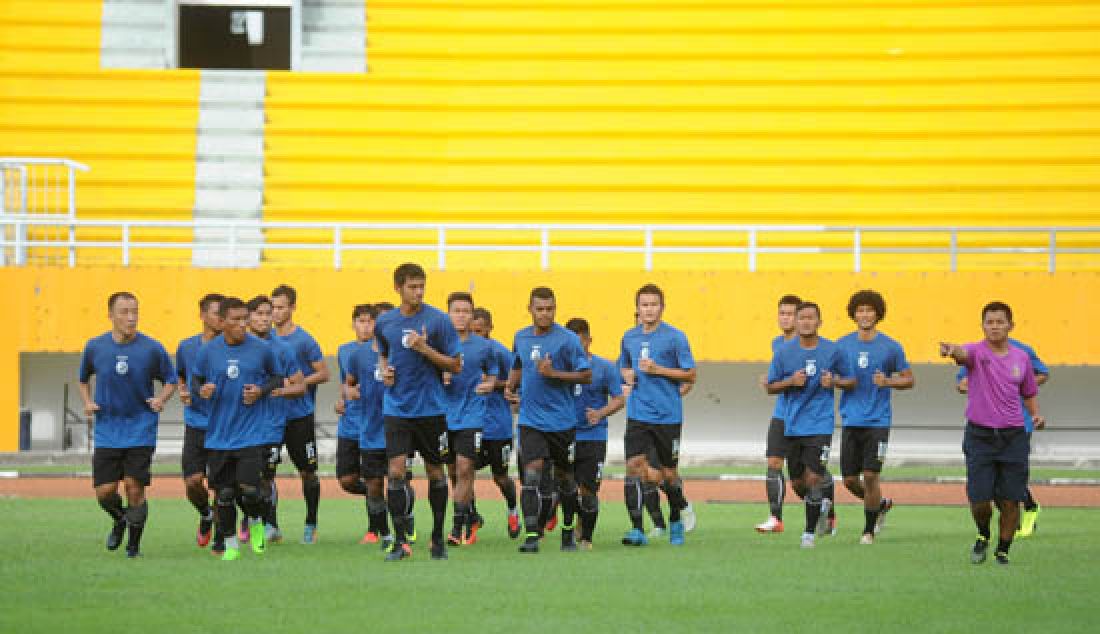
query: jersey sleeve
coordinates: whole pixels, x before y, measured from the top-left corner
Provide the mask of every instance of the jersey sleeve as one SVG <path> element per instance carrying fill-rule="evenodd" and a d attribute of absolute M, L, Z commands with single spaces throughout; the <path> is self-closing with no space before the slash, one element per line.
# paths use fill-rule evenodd
<path fill-rule="evenodd" d="M 347 356 L 346 363 L 341 363 L 341 383 L 346 383 L 347 376 L 358 377 L 359 356 L 360 356 L 359 352 L 357 349 Z"/>
<path fill-rule="evenodd" d="M 911 368 L 904 350 L 900 343 L 895 342 L 894 346 L 895 348 L 895 364 L 894 371 L 899 372 L 911 369 Z"/>
<path fill-rule="evenodd" d="M 93 341 L 89 341 L 85 346 L 81 356 L 79 372 L 79 381 L 82 383 L 87 383 L 92 375 L 95 374 L 94 362 L 95 348 Z"/>
<path fill-rule="evenodd" d="M 512 355 L 502 346 L 495 350 L 496 355 L 497 373 L 499 379 L 506 380 L 510 372 L 511 368 Z"/>
<path fill-rule="evenodd" d="M 520 357 L 518 350 L 518 339 L 513 342 L 511 365 L 512 369 L 518 370 L 522 370 L 523 365 L 523 361 Z"/>
<path fill-rule="evenodd" d="M 602 364 L 605 376 L 606 386 L 608 394 L 612 397 L 619 397 L 623 395 L 622 384 L 621 380 L 617 375 L 617 368 L 609 362 Z"/>
<path fill-rule="evenodd" d="M 578 337 L 573 335 L 569 337 L 566 346 L 569 356 L 569 365 L 571 371 L 577 372 L 591 369 L 591 365 Z"/>
<path fill-rule="evenodd" d="M 854 376 L 853 367 L 849 355 L 840 346 L 836 346 L 834 352 L 830 369 L 836 376 L 849 378 Z"/>
<path fill-rule="evenodd" d="M 1025 347 L 1025 348 L 1032 366 L 1033 374 L 1047 375 L 1050 374 L 1049 368 L 1045 364 L 1039 357 L 1033 348 L 1029 346 Z"/>
<path fill-rule="evenodd" d="M 676 339 L 675 346 L 675 350 L 679 368 L 685 370 L 695 369 L 695 361 L 693 357 L 687 337 L 684 333 L 678 333 Z"/>
<path fill-rule="evenodd" d="M 786 378 L 783 369 L 781 357 L 781 352 L 777 350 L 774 354 L 769 366 L 767 378 L 767 383 L 773 383 Z"/>
<path fill-rule="evenodd" d="M 624 334 L 620 344 L 620 354 L 617 363 L 618 369 L 628 369 L 633 367 L 631 357 L 626 342 L 626 337 Z"/>
<path fill-rule="evenodd" d="M 1037 395 L 1039 390 L 1037 381 L 1035 376 L 1035 372 L 1029 359 L 1027 363 L 1021 383 L 1020 388 L 1020 393 L 1023 398 L 1031 398 Z"/>
<path fill-rule="evenodd" d="M 310 338 L 307 344 L 306 357 L 311 364 L 316 362 L 323 361 L 324 358 L 322 350 L 318 343 L 314 338 L 310 337 Z"/>
<path fill-rule="evenodd" d="M 973 368 L 978 358 L 982 353 L 982 347 L 980 343 L 969 343 L 962 346 L 967 353 L 967 357 L 965 362 L 958 365 L 968 368 Z"/>
<path fill-rule="evenodd" d="M 177 374 L 182 380 L 186 380 L 187 374 L 187 362 L 185 357 L 184 342 L 181 341 L 177 346 L 176 355 L 176 368 Z"/>
<path fill-rule="evenodd" d="M 454 357 L 458 356 L 461 352 L 461 341 L 455 328 L 448 318 L 440 314 L 435 321 L 436 327 L 437 345 L 433 347 L 445 356 Z"/>
<path fill-rule="evenodd" d="M 388 357 L 390 345 L 388 340 L 385 335 L 385 319 L 381 317 L 376 325 L 375 334 L 376 349 L 380 356 Z"/>
<path fill-rule="evenodd" d="M 194 367 L 192 370 L 193 375 L 197 377 L 202 377 L 208 381 L 210 380 L 211 375 L 209 367 L 209 346 L 204 345 L 199 350 L 196 356 Z"/>
<path fill-rule="evenodd" d="M 338 351 L 337 359 L 340 382 L 344 383 L 350 371 L 350 366 L 351 360 L 356 356 L 352 349 L 341 347 Z"/>
<path fill-rule="evenodd" d="M 158 343 L 156 349 L 159 376 L 157 377 L 162 383 L 172 385 L 178 384 L 179 380 L 176 371 L 170 358 L 164 346 Z"/>

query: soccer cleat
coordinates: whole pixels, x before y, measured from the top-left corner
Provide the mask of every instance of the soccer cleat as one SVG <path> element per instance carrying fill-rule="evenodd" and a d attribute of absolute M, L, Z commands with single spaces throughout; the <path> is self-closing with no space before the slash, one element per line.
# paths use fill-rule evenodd
<path fill-rule="evenodd" d="M 519 553 L 534 554 L 539 552 L 539 543 L 540 535 L 537 533 L 528 533 L 524 542 L 519 548 Z"/>
<path fill-rule="evenodd" d="M 1020 528 L 1015 532 L 1015 537 L 1020 538 L 1028 538 L 1032 536 L 1037 528 L 1037 522 L 1040 511 L 1040 507 L 1037 503 L 1033 511 L 1023 510 L 1021 515 Z"/>
<path fill-rule="evenodd" d="M 106 549 L 113 552 L 119 548 L 124 537 L 127 524 L 124 518 L 114 521 L 114 525 L 108 535 L 106 542 Z"/>
<path fill-rule="evenodd" d="M 987 558 L 987 552 L 989 544 L 988 539 L 979 535 L 977 538 L 970 555 L 970 562 L 973 564 L 980 564 L 985 562 Z"/>
<path fill-rule="evenodd" d="M 667 531 L 667 528 L 658 527 L 654 527 L 648 535 L 648 539 L 657 540 L 663 538 Z"/>
<path fill-rule="evenodd" d="M 250 544 L 253 552 L 258 555 L 262 555 L 265 551 L 265 531 L 261 520 L 255 520 L 250 527 Z"/>
<path fill-rule="evenodd" d="M 198 547 L 205 548 L 210 542 L 212 538 L 213 519 L 202 518 L 199 523 L 196 534 L 196 543 Z"/>
<path fill-rule="evenodd" d="M 408 558 L 411 558 L 412 554 L 411 548 L 409 544 L 404 543 L 399 545 L 395 544 L 388 552 L 384 560 L 385 562 L 398 561 Z"/>
<path fill-rule="evenodd" d="M 226 549 L 224 538 L 219 535 L 215 534 L 211 547 L 210 551 L 212 555 L 219 556 L 223 555 Z"/>
<path fill-rule="evenodd" d="M 515 539 L 519 536 L 521 530 L 519 517 L 518 513 L 513 511 L 508 514 L 508 533 L 510 538 Z"/>
<path fill-rule="evenodd" d="M 447 535 L 447 543 L 457 546 L 463 544 L 463 539 L 461 533 L 461 529 L 457 526 Z"/>
<path fill-rule="evenodd" d="M 676 546 L 682 546 L 685 542 L 685 524 L 681 521 L 675 521 L 670 523 L 669 528 L 669 540 L 671 545 Z"/>
<path fill-rule="evenodd" d="M 770 516 L 766 522 L 756 525 L 755 528 L 756 532 L 761 533 L 782 533 L 784 530 L 784 526 L 782 521 L 774 516 Z"/>
<path fill-rule="evenodd" d="M 558 521 L 556 510 L 551 516 L 546 523 L 544 528 L 546 532 L 550 532 L 556 529 Z"/>
<path fill-rule="evenodd" d="M 837 519 L 835 515 L 831 515 L 828 519 L 826 536 L 835 536 L 837 533 Z"/>
<path fill-rule="evenodd" d="M 881 501 L 878 517 L 877 517 L 874 529 L 875 535 L 879 534 L 886 525 L 886 521 L 885 517 L 887 512 L 891 510 L 893 506 L 893 502 L 891 498 L 883 498 Z"/>
<path fill-rule="evenodd" d="M 141 551 L 137 548 L 131 548 L 127 547 L 126 554 L 127 558 L 132 559 L 136 559 L 142 557 Z M 1006 557 L 1006 564 L 1007 562 L 1007 555 Z"/>
<path fill-rule="evenodd" d="M 432 540 L 430 551 L 430 556 L 432 560 L 448 560 L 448 555 L 445 543 L 441 541 L 439 542 Z"/>
<path fill-rule="evenodd" d="M 302 543 L 307 545 L 316 544 L 318 539 L 317 532 L 317 526 L 313 524 L 305 524 Z"/>
<path fill-rule="evenodd" d="M 477 543 L 477 534 L 483 523 L 475 521 L 476 522 L 467 527 L 466 534 L 464 540 L 464 544 L 469 545 L 473 545 Z"/>
<path fill-rule="evenodd" d="M 359 542 L 360 545 L 374 544 L 379 542 L 379 536 L 375 533 L 371 531 L 367 531 L 364 535 Z"/>
<path fill-rule="evenodd" d="M 1002 565 L 1006 565 L 1010 564 L 1010 560 L 1007 552 L 997 551 L 995 554 L 995 559 L 998 564 Z"/>
<path fill-rule="evenodd" d="M 239 560 L 241 556 L 240 550 L 237 548 L 226 548 L 224 552 L 221 557 L 221 561 L 232 561 Z"/>
<path fill-rule="evenodd" d="M 593 550 L 593 545 L 591 541 L 581 540 L 578 544 L 579 551 L 583 551 L 588 552 Z"/>
<path fill-rule="evenodd" d="M 561 535 L 561 543 L 560 550 L 566 552 L 574 552 L 578 550 L 578 546 L 574 534 L 574 529 L 569 529 L 563 528 Z"/>
<path fill-rule="evenodd" d="M 801 540 L 801 545 L 800 543 L 802 549 L 810 549 L 815 548 L 815 533 L 803 533 Z"/>
<path fill-rule="evenodd" d="M 859 543 L 862 545 L 873 545 L 875 537 L 872 533 L 866 533 L 861 536 Z"/>
<path fill-rule="evenodd" d="M 385 535 L 381 537 L 379 544 L 381 551 L 385 553 L 389 553 L 394 549 L 395 539 L 393 535 Z"/>
<path fill-rule="evenodd" d="M 281 531 L 277 526 L 267 524 L 265 527 L 265 543 L 272 544 L 281 542 L 283 538 Z"/>
<path fill-rule="evenodd" d="M 247 518 L 243 518 L 240 523 L 240 527 L 238 531 L 238 538 L 242 543 L 250 541 L 250 529 Z"/>
<path fill-rule="evenodd" d="M 631 529 L 622 539 L 622 544 L 629 546 L 644 546 L 648 544 L 648 540 L 645 534 L 639 529 Z"/>
<path fill-rule="evenodd" d="M 688 502 L 686 507 L 681 510 L 681 520 L 684 526 L 685 532 L 693 532 L 696 527 L 696 516 L 692 504 Z"/>
<path fill-rule="evenodd" d="M 815 529 L 816 536 L 824 536 L 830 532 L 830 523 L 828 513 L 831 508 L 831 502 L 826 498 L 821 501 L 821 509 Z M 833 527 L 835 530 L 835 523 Z"/>

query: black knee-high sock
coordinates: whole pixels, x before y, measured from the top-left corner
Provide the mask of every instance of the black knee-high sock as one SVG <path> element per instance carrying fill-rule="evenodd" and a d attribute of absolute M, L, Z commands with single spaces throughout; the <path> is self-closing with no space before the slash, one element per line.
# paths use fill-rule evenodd
<path fill-rule="evenodd" d="M 277 516 L 277 499 L 278 495 L 275 480 L 261 482 L 261 489 L 264 499 L 264 512 L 263 519 L 265 524 L 276 528 L 278 527 Z"/>
<path fill-rule="evenodd" d="M 1031 491 L 1030 487 L 1027 487 L 1026 492 L 1026 499 L 1024 505 L 1024 510 L 1029 511 L 1029 512 L 1034 511 L 1038 508 L 1038 504 L 1034 498 Z"/>
<path fill-rule="evenodd" d="M 433 516 L 433 521 L 432 540 L 438 543 L 442 543 L 444 532 L 445 517 L 449 494 L 448 481 L 444 478 L 440 479 L 430 481 L 429 486 L 429 501 Z"/>
<path fill-rule="evenodd" d="M 528 535 L 543 533 L 540 519 L 542 514 L 541 503 L 541 497 L 539 491 L 539 483 L 541 473 L 533 471 L 527 471 L 524 475 L 520 498 L 520 504 L 523 512 L 525 529 Z"/>
<path fill-rule="evenodd" d="M 573 530 L 578 504 L 578 490 L 576 482 L 571 478 L 565 482 L 559 481 L 559 494 L 563 515 L 563 530 Z"/>
<path fill-rule="evenodd" d="M 381 496 L 375 497 L 367 496 L 366 501 L 368 516 L 368 530 L 375 533 L 380 536 L 385 536 L 390 534 L 386 515 L 387 507 L 385 498 Z"/>
<path fill-rule="evenodd" d="M 507 478 L 503 484 L 497 483 L 507 504 L 507 508 L 511 511 L 516 510 L 517 496 L 514 482 L 511 478 Z"/>
<path fill-rule="evenodd" d="M 470 514 L 471 522 L 476 519 L 480 518 L 476 503 L 476 496 L 472 495 L 470 505 Z"/>
<path fill-rule="evenodd" d="M 123 500 L 117 492 L 104 497 L 97 498 L 97 502 L 106 513 L 116 522 L 120 521 L 124 518 L 125 510 L 123 507 Z"/>
<path fill-rule="evenodd" d="M 303 480 L 303 493 L 306 503 L 307 511 L 305 524 L 316 525 L 318 521 L 318 512 L 321 489 L 319 480 L 314 473 L 310 479 Z"/>
<path fill-rule="evenodd" d="M 649 482 L 643 482 L 642 487 L 642 498 L 644 506 L 652 520 L 655 527 L 663 529 L 668 528 L 663 514 L 660 502 L 660 495 L 658 487 L 655 483 Z"/>
<path fill-rule="evenodd" d="M 835 517 L 835 484 L 833 476 L 831 472 L 826 469 L 825 477 L 822 486 L 823 498 L 829 500 L 830 504 L 829 505 L 828 515 L 830 518 Z"/>
<path fill-rule="evenodd" d="M 125 516 L 127 524 L 128 540 L 127 551 L 136 551 L 140 548 L 140 543 L 144 527 L 148 514 L 148 505 L 147 501 L 143 501 L 139 506 L 130 506 L 126 511 Z"/>
<path fill-rule="evenodd" d="M 664 490 L 669 501 L 670 510 L 669 519 L 673 522 L 681 522 L 681 511 L 687 506 L 687 502 L 683 492 L 682 481 L 678 479 L 676 480 L 667 480 L 664 484 Z"/>
<path fill-rule="evenodd" d="M 471 509 L 469 504 L 455 501 L 453 505 L 454 512 L 453 515 L 453 523 L 452 534 L 460 538 L 465 535 L 465 531 L 467 526 L 472 523 L 471 518 Z"/>
<path fill-rule="evenodd" d="M 633 528 L 639 530 L 644 530 L 642 512 L 643 503 L 642 484 L 640 477 L 629 476 L 624 479 L 624 500 Z"/>
<path fill-rule="evenodd" d="M 582 540 L 592 542 L 595 526 L 598 520 L 599 506 L 599 502 L 596 495 L 582 495 L 580 501 L 580 512 L 582 527 Z"/>
<path fill-rule="evenodd" d="M 783 500 L 785 496 L 786 484 L 782 470 L 768 468 L 767 473 L 766 486 L 768 499 L 770 510 L 770 514 L 777 519 L 782 520 L 783 504 Z"/>
<path fill-rule="evenodd" d="M 224 538 L 236 537 L 236 509 L 235 500 L 223 500 L 219 499 L 217 503 L 217 509 L 219 530 Z"/>
<path fill-rule="evenodd" d="M 865 525 L 863 533 L 866 534 L 874 534 L 874 530 L 877 520 L 879 514 L 878 510 L 865 509 Z"/>
<path fill-rule="evenodd" d="M 411 513 L 411 500 L 408 492 L 410 488 L 405 480 L 392 480 L 388 482 L 387 493 L 387 504 L 394 530 L 397 543 L 404 543 L 406 539 L 407 519 Z"/>
<path fill-rule="evenodd" d="M 820 516 L 823 497 L 822 485 L 820 484 L 808 490 L 806 497 L 804 498 L 805 504 L 806 526 L 805 533 L 814 533 Z"/>
<path fill-rule="evenodd" d="M 416 500 L 416 491 L 412 484 L 413 476 L 411 470 L 407 470 L 405 478 L 407 497 L 408 495 L 408 507 L 407 526 L 411 528 L 413 526 L 414 516 L 414 508 Z"/>

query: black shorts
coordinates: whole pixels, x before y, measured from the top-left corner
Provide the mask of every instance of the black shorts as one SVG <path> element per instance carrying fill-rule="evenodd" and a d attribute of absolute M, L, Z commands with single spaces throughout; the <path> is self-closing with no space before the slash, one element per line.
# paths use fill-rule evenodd
<path fill-rule="evenodd" d="M 652 450 L 656 451 L 658 464 L 653 467 L 674 468 L 678 465 L 682 424 L 655 424 L 628 420 L 624 437 L 625 458 L 629 459 L 639 455 L 646 455 Z"/>
<path fill-rule="evenodd" d="M 146 446 L 141 447 L 117 448 L 95 447 L 93 455 L 93 483 L 96 487 L 106 484 L 116 483 L 126 477 L 134 479 L 143 486 L 148 486 L 151 480 L 150 465 L 156 447 Z"/>
<path fill-rule="evenodd" d="M 995 429 L 969 423 L 965 429 L 962 448 L 966 459 L 967 471 L 967 493 L 971 504 L 994 500 L 1023 501 L 1027 500 L 1027 488 L 1029 476 L 1029 462 L 1030 444 L 1028 435 L 1023 427 L 1002 429 Z"/>
<path fill-rule="evenodd" d="M 426 465 L 443 465 L 448 460 L 449 442 L 446 422 L 443 416 L 437 416 L 418 418 L 405 418 L 386 416 L 384 422 L 387 457 L 392 458 L 399 456 L 407 456 L 417 451 Z"/>
<path fill-rule="evenodd" d="M 480 469 L 489 466 L 494 476 L 507 476 L 509 462 L 512 451 L 513 441 L 509 439 L 487 440 L 483 439 L 478 458 L 477 468 Z"/>
<path fill-rule="evenodd" d="M 388 469 L 388 462 L 386 452 L 383 448 L 376 450 L 361 450 L 359 459 L 361 468 L 360 475 L 365 479 L 374 479 L 383 478 L 387 475 Z"/>
<path fill-rule="evenodd" d="M 288 421 L 285 430 L 283 443 L 292 462 L 299 472 L 315 473 L 318 468 L 318 463 L 315 434 L 315 418 L 313 413 L 307 416 Z"/>
<path fill-rule="evenodd" d="M 205 447 L 205 430 L 194 428 L 185 424 L 181 459 L 182 473 L 184 479 L 193 475 L 206 473 L 208 457 L 208 451 Z"/>
<path fill-rule="evenodd" d="M 658 454 L 656 447 L 655 446 L 650 448 L 646 455 L 647 462 L 651 468 L 659 470 L 663 467 Z"/>
<path fill-rule="evenodd" d="M 539 459 L 548 459 L 560 473 L 572 473 L 575 454 L 575 429 L 554 432 L 542 431 L 522 424 L 519 428 L 519 439 L 521 458 L 521 464 L 526 464 Z"/>
<path fill-rule="evenodd" d="M 360 452 L 359 443 L 357 439 L 337 438 L 336 461 L 336 476 L 339 478 L 348 475 L 357 475 L 361 473 Z"/>
<path fill-rule="evenodd" d="M 209 482 L 212 489 L 219 490 L 245 485 L 259 488 L 264 461 L 262 445 L 232 450 L 210 450 L 209 461 Z"/>
<path fill-rule="evenodd" d="M 785 435 L 785 424 L 783 420 L 776 418 L 772 418 L 769 424 L 767 435 L 766 457 L 777 457 L 785 459 L 788 453 L 788 441 Z"/>
<path fill-rule="evenodd" d="M 878 473 L 882 471 L 884 459 L 887 453 L 890 429 L 883 427 L 844 427 L 842 433 L 842 443 L 840 460 L 842 476 L 847 477 L 856 476 L 865 471 Z"/>
<path fill-rule="evenodd" d="M 482 444 L 482 429 L 477 428 L 470 429 L 448 430 L 448 443 L 449 451 L 446 460 L 447 464 L 455 464 L 456 456 L 462 456 L 476 463 L 479 457 Z"/>
<path fill-rule="evenodd" d="M 260 446 L 263 463 L 261 474 L 262 479 L 270 481 L 274 480 L 277 474 L 277 470 L 278 466 L 281 462 L 281 443 L 273 443 Z"/>
<path fill-rule="evenodd" d="M 822 476 L 826 471 L 831 449 L 832 436 L 828 434 L 824 435 L 802 436 L 787 436 L 788 450 L 787 459 L 788 471 L 791 479 L 798 479 L 808 470 Z"/>
<path fill-rule="evenodd" d="M 599 491 L 602 480 L 603 470 L 606 459 L 607 447 L 607 441 L 588 440 L 584 441 L 576 441 L 575 455 L 575 478 L 578 484 L 594 493 Z"/>

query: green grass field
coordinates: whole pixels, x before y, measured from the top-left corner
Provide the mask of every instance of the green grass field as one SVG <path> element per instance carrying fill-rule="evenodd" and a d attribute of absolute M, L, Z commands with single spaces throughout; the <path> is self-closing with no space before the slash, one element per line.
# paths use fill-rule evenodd
<path fill-rule="evenodd" d="M 1014 545 L 1012 566 L 970 565 L 966 556 L 974 534 L 964 508 L 901 507 L 892 512 L 888 528 L 874 547 L 857 545 L 863 512 L 855 506 L 839 507 L 840 533 L 806 552 L 798 547 L 801 508 L 788 506 L 788 531 L 781 535 L 758 536 L 750 528 L 766 514 L 761 505 L 698 505 L 699 527 L 682 549 L 659 543 L 631 550 L 616 543 L 627 522 L 621 504 L 605 504 L 593 553 L 560 553 L 554 531 L 538 556 L 521 556 L 504 532 L 501 503 L 485 500 L 479 506 L 490 522 L 477 546 L 452 549 L 449 562 L 430 561 L 425 541 L 431 518 L 423 501 L 417 503 L 421 542 L 410 561 L 386 565 L 375 547 L 357 545 L 365 520 L 361 504 L 351 499 L 322 500 L 320 544 L 308 547 L 297 543 L 303 510 L 300 500 L 282 504 L 281 517 L 289 539 L 258 558 L 247 551 L 240 562 L 223 563 L 193 545 L 194 511 L 182 500 L 152 500 L 143 558 L 134 562 L 102 548 L 109 522 L 90 497 L 82 500 L 0 499 L 6 530 L 0 544 L 0 632 L 203 632 L 220 631 L 317 633 L 335 631 L 394 632 L 524 632 L 591 631 L 814 632 L 845 634 L 857 632 L 1096 632 L 1095 603 L 1100 587 L 1100 547 L 1095 536 L 1100 510 L 1044 509 L 1037 537 Z"/>

